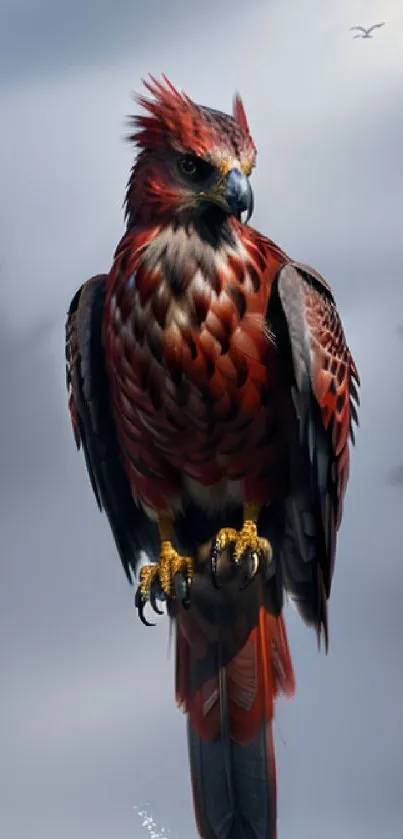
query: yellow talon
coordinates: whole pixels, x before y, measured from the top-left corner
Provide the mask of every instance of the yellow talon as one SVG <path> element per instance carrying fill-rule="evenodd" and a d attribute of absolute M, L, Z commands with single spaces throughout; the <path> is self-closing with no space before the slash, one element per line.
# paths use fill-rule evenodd
<path fill-rule="evenodd" d="M 231 545 L 236 541 L 238 536 L 238 532 L 233 528 L 222 528 L 216 536 L 215 539 L 215 549 L 217 553 L 223 552 Z"/>
<path fill-rule="evenodd" d="M 236 536 L 234 551 L 234 558 L 235 562 L 239 562 L 242 556 L 248 551 L 261 555 L 265 555 L 266 562 L 271 562 L 272 558 L 272 550 L 270 542 L 266 539 L 258 536 L 257 527 L 256 523 L 251 520 L 246 520 L 241 530 Z"/>
<path fill-rule="evenodd" d="M 169 540 L 165 540 L 161 542 L 160 558 L 159 562 L 145 566 L 141 569 L 139 577 L 139 584 L 141 593 L 145 598 L 149 595 L 152 584 L 157 581 L 163 593 L 168 596 L 172 596 L 173 584 L 173 578 L 179 572 L 184 572 L 189 585 L 193 575 L 193 560 L 189 557 L 181 557 L 173 547 Z"/>
<path fill-rule="evenodd" d="M 259 506 L 254 504 L 244 504 L 244 524 L 239 532 L 232 528 L 222 528 L 215 537 L 213 550 L 216 557 L 220 553 L 225 551 L 230 545 L 233 545 L 233 560 L 238 565 L 245 554 L 250 554 L 254 562 L 254 568 L 252 576 L 257 572 L 259 566 L 259 562 L 262 558 L 266 564 L 270 564 L 273 557 L 272 548 L 270 542 L 265 538 L 259 536 L 256 523 L 260 510 Z"/>

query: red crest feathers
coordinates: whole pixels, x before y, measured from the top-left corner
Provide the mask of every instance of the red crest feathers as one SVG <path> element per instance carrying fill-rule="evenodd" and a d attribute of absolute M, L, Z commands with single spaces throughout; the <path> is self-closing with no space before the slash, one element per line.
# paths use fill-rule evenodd
<path fill-rule="evenodd" d="M 233 106 L 233 115 L 240 125 L 243 131 L 247 134 L 249 134 L 249 127 L 243 103 L 240 96 L 237 92 L 234 97 Z"/>
<path fill-rule="evenodd" d="M 197 154 L 204 155 L 219 142 L 214 126 L 209 124 L 203 118 L 203 110 L 198 106 L 183 92 L 177 90 L 165 76 L 162 77 L 165 85 L 150 75 L 150 81 L 143 80 L 144 85 L 154 98 L 154 101 L 140 95 L 135 96 L 136 101 L 148 113 L 144 115 L 137 115 L 132 119 L 137 131 L 129 138 L 141 147 L 165 147 L 170 146 L 184 151 L 191 150 Z"/>
<path fill-rule="evenodd" d="M 132 117 L 131 122 L 136 130 L 127 138 L 141 148 L 173 148 L 179 151 L 190 151 L 202 157 L 214 156 L 215 152 L 226 152 L 228 156 L 238 155 L 249 160 L 253 166 L 256 150 L 250 135 L 244 108 L 238 95 L 234 101 L 234 113 L 232 117 L 199 105 L 192 101 L 188 95 L 182 91 L 178 91 L 163 74 L 161 82 L 150 75 L 150 80 L 143 80 L 143 84 L 153 98 L 151 99 L 141 95 L 136 95 L 135 100 L 147 113 Z"/>

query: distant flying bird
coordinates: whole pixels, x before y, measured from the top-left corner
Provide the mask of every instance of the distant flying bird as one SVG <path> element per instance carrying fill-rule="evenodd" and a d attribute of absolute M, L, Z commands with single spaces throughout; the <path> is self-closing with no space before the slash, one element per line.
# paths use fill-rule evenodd
<path fill-rule="evenodd" d="M 357 30 L 358 34 L 354 35 L 354 39 L 359 38 L 365 39 L 372 38 L 372 31 L 385 25 L 385 22 L 380 22 L 382 23 L 375 24 L 370 27 L 355 26 L 350 28 L 350 31 L 354 31 Z"/>

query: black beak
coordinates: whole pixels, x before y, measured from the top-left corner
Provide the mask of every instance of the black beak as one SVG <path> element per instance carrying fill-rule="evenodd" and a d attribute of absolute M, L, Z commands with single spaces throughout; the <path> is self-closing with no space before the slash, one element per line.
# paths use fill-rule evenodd
<path fill-rule="evenodd" d="M 245 224 L 249 221 L 253 212 L 254 206 L 253 194 L 249 179 L 240 169 L 234 169 L 230 170 L 226 177 L 226 187 L 225 196 L 228 207 L 231 213 L 241 220 L 241 213 L 246 212 Z"/>

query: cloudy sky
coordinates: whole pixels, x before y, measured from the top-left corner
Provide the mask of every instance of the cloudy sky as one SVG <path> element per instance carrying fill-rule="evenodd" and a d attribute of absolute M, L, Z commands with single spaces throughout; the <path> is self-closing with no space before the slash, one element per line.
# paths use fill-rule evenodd
<path fill-rule="evenodd" d="M 362 378 L 361 428 L 353 462 L 330 610 L 331 640 L 330 656 L 318 655 L 314 637 L 288 608 L 287 616 L 298 681 L 296 700 L 279 704 L 277 732 L 281 839 L 397 839 L 403 823 L 403 738 L 401 640 L 403 636 L 401 538 L 403 501 L 402 388 L 403 341 L 402 228 L 403 175 L 401 152 L 403 145 L 403 10 L 401 0 L 285 0 L 140 2 L 133 0 L 55 3 L 50 0 L 3 0 L 0 9 L 0 288 L 0 523 L 2 538 L 0 605 L 1 714 L 0 719 L 0 835 L 12 839 L 139 839 L 146 835 L 134 808 L 147 804 L 159 824 L 171 828 L 173 839 L 195 836 L 187 770 L 184 720 L 175 707 L 166 621 L 147 631 L 136 621 L 132 600 L 105 521 L 96 510 L 81 457 L 76 454 L 65 406 L 63 346 L 64 315 L 74 291 L 89 275 L 108 269 L 123 225 L 121 203 L 132 154 L 122 140 L 132 92 L 147 72 L 164 73 L 201 103 L 228 110 L 235 87 L 242 93 L 260 155 L 255 177 L 256 224 L 296 258 L 312 264 L 331 281 Z M 349 26 L 387 21 L 371 42 L 352 39 Z"/>

